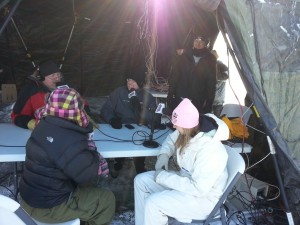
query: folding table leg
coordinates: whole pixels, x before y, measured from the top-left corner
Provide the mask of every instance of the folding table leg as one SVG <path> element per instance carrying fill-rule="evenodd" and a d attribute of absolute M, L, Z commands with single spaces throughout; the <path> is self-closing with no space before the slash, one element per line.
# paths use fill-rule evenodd
<path fill-rule="evenodd" d="M 13 177 L 14 181 L 14 198 L 17 202 L 18 191 L 19 193 L 18 184 L 18 169 L 17 171 L 18 167 L 17 162 L 14 162 L 14 170 L 13 174 L 14 173 L 13 175 L 14 179 Z"/>

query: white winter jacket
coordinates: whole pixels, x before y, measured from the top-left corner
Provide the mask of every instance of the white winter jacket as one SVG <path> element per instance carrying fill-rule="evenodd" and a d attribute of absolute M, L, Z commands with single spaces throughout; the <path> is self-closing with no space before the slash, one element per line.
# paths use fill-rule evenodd
<path fill-rule="evenodd" d="M 156 182 L 168 188 L 180 191 L 187 194 L 192 195 L 196 197 L 207 198 L 216 203 L 221 196 L 225 187 L 227 181 L 228 175 L 226 167 L 228 156 L 224 146 L 219 140 L 227 140 L 229 132 L 227 125 L 221 120 L 211 114 L 206 114 L 214 119 L 219 126 L 217 130 L 213 130 L 207 133 L 199 132 L 196 136 L 191 139 L 189 144 L 185 148 L 183 154 L 179 154 L 180 149 L 175 150 L 175 143 L 179 134 L 177 130 L 168 136 L 161 148 L 160 154 L 166 154 L 170 157 L 176 153 L 177 158 L 177 162 L 181 170 L 180 172 L 168 171 L 163 170 L 157 177 Z"/>

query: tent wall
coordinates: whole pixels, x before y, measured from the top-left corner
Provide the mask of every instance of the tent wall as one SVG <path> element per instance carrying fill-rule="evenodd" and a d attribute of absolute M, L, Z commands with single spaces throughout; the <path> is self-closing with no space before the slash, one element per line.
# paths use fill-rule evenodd
<path fill-rule="evenodd" d="M 244 0 L 240 1 L 226 0 L 223 4 L 219 11 L 224 19 L 225 27 L 225 31 L 227 32 L 242 72 L 241 76 L 247 91 L 258 111 L 267 131 L 267 135 L 270 135 L 276 146 L 278 157 L 285 186 L 289 193 L 291 202 L 299 207 L 300 191 L 300 166 L 299 162 L 300 158 L 300 134 L 299 130 L 300 124 L 300 104 L 299 100 L 300 94 L 299 88 L 300 82 L 300 68 L 299 41 L 300 31 L 299 20 L 300 6 L 294 1 L 272 1 Z"/>
<path fill-rule="evenodd" d="M 168 76 L 169 62 L 178 47 L 189 47 L 186 38 L 192 27 L 196 26 L 214 40 L 218 29 L 212 13 L 207 13 L 204 9 L 213 11 L 221 0 L 175 0 L 163 0 L 157 1 L 135 0 L 53 0 L 45 1 L 23 0 L 12 17 L 28 49 L 26 52 L 14 25 L 10 21 L 0 38 L 0 67 L 3 71 L 0 75 L 0 83 L 15 83 L 20 87 L 27 76 L 35 70 L 31 61 L 38 62 L 49 58 L 54 59 L 62 63 L 62 70 L 66 83 L 77 89 L 85 96 L 95 96 L 108 95 L 114 88 L 124 84 L 126 76 L 144 76 L 147 71 L 145 63 L 146 47 L 136 37 L 139 31 L 137 27 L 140 18 L 151 6 L 146 3 L 160 2 L 161 6 L 159 14 L 161 20 L 156 21 L 158 25 L 156 69 L 159 76 Z M 275 143 L 284 183 L 293 204 L 299 206 L 300 196 L 300 118 L 300 90 L 300 59 L 299 50 L 300 22 L 299 18 L 300 10 L 299 1 L 281 0 L 224 0 L 218 8 L 219 22 L 228 35 L 241 71 L 241 77 L 249 95 L 257 109 L 269 135 Z M 11 6 L 17 1 L 11 0 L 4 0 L 0 6 L 0 25 L 4 24 L 7 13 L 5 5 Z M 150 27 L 154 21 L 148 21 Z M 70 42 L 67 49 L 67 44 L 70 37 Z M 32 54 L 30 59 L 27 53 Z"/>
<path fill-rule="evenodd" d="M 137 4 L 132 4 L 132 0 L 117 1 L 119 0 L 95 1 L 90 0 L 84 1 L 75 1 L 65 0 L 39 1 L 28 0 L 22 1 L 14 14 L 13 18 L 28 50 L 36 64 L 40 61 L 48 59 L 53 59 L 62 64 L 62 72 L 65 78 L 66 83 L 79 90 L 86 96 L 98 96 L 107 94 L 116 87 L 125 84 L 125 77 L 128 72 L 128 60 L 129 58 L 134 24 L 132 22 L 134 19 Z M 0 83 L 17 83 L 18 87 L 22 86 L 26 77 L 32 73 L 35 69 L 31 63 L 31 59 L 26 56 L 26 52 L 22 43 L 13 24 L 10 22 L 3 33 L 0 37 L 0 52 L 1 66 L 4 70 L 0 78 Z M 63 58 L 73 25 L 74 27 L 64 61 Z M 0 23 L 5 19 L 5 10 L 3 7 Z M 126 7 L 126 13 L 123 11 Z"/>
<path fill-rule="evenodd" d="M 148 48 L 145 38 L 153 38 L 149 32 L 155 23 L 157 23 L 157 47 L 155 57 L 156 76 L 168 78 L 171 59 L 175 54 L 175 49 L 179 47 L 189 47 L 191 43 L 184 43 L 191 27 L 195 27 L 214 40 L 217 36 L 218 28 L 213 14 L 204 11 L 192 1 L 180 0 L 173 1 L 165 0 L 156 1 L 148 0 L 53 0 L 43 1 L 27 0 L 21 2 L 13 16 L 15 22 L 32 58 L 28 58 L 25 50 L 13 24 L 9 22 L 0 38 L 0 65 L 4 72 L 0 74 L 0 83 L 17 83 L 18 90 L 23 85 L 25 78 L 34 71 L 31 61 L 38 62 L 50 58 L 62 63 L 62 72 L 65 78 L 65 82 L 77 89 L 85 96 L 99 96 L 108 95 L 114 88 L 125 84 L 125 78 L 132 75 L 143 78 L 148 70 L 145 66 Z M 147 26 L 139 31 L 138 24 L 142 16 L 146 21 Z M 5 19 L 6 14 L 4 7 L 0 14 L 0 27 Z M 64 58 L 63 58 L 73 25 L 74 27 L 68 47 Z M 155 22 L 152 15 L 156 6 L 157 17 Z M 10 0 L 10 8 L 15 1 Z M 139 35 L 145 37 L 138 39 Z"/>

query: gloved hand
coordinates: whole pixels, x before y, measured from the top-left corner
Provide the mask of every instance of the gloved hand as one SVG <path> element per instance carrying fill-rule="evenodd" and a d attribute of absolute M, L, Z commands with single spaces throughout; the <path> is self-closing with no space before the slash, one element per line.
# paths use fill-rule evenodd
<path fill-rule="evenodd" d="M 27 126 L 29 130 L 33 130 L 35 127 L 35 119 L 31 119 L 27 124 Z"/>
<path fill-rule="evenodd" d="M 154 176 L 154 180 L 156 181 L 158 174 L 164 170 L 162 169 L 158 169 L 157 171 L 156 169 Z"/>
<path fill-rule="evenodd" d="M 160 155 L 159 155 L 155 165 L 155 170 L 158 170 L 163 169 L 163 166 L 165 170 L 169 170 L 168 169 L 169 156 L 166 154 L 162 154 Z"/>
<path fill-rule="evenodd" d="M 113 117 L 109 122 L 110 125 L 115 129 L 121 129 L 122 127 L 122 123 L 120 118 L 118 117 Z"/>

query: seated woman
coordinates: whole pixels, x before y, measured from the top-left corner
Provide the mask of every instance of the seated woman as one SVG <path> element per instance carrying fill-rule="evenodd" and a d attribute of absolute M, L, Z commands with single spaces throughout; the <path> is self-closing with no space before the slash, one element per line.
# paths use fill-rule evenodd
<path fill-rule="evenodd" d="M 215 206 L 222 194 L 226 184 L 228 175 L 226 167 L 228 155 L 224 146 L 222 145 L 221 140 L 227 140 L 229 133 L 226 124 L 212 114 L 207 114 L 209 118 L 205 116 L 201 118 L 199 123 L 199 114 L 195 106 L 187 99 L 183 99 L 181 103 L 175 108 L 172 114 L 172 121 L 173 125 L 176 130 L 170 134 L 163 144 L 158 157 L 155 167 L 156 171 L 151 171 L 140 174 L 135 177 L 134 184 L 135 212 L 135 225 L 162 225 L 167 224 L 168 216 L 173 217 L 182 222 L 191 222 L 192 219 L 205 219 Z M 178 167 L 178 171 L 168 171 L 168 162 L 171 156 L 176 156 Z"/>

